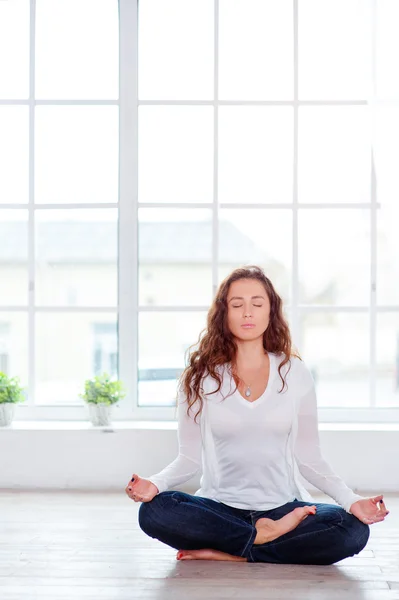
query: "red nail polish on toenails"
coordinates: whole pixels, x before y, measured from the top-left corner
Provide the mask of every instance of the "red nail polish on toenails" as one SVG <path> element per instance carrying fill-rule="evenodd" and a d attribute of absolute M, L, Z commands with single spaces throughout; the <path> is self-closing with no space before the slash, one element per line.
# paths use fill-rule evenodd
<path fill-rule="evenodd" d="M 177 555 L 177 559 L 180 560 L 182 556 L 182 553 L 179 552 Z"/>

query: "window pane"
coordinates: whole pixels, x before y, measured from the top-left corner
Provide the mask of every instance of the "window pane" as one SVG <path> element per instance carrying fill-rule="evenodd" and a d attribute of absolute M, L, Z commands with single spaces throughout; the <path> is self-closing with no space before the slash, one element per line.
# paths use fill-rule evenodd
<path fill-rule="evenodd" d="M 377 11 L 376 42 L 377 45 L 376 50 L 377 94 L 380 98 L 399 98 L 399 78 L 396 76 L 399 52 L 399 42 L 397 26 L 399 19 L 399 3 L 395 0 L 380 0 L 376 3 Z"/>
<path fill-rule="evenodd" d="M 219 201 L 223 203 L 292 202 L 293 198 L 293 112 L 291 107 L 230 107 L 220 107 L 219 114 L 219 176 L 218 187 Z"/>
<path fill-rule="evenodd" d="M 399 221 L 399 181 L 398 174 L 399 152 L 399 107 L 386 107 L 378 108 L 376 118 L 376 133 L 375 156 L 377 191 L 377 199 L 380 204 L 377 216 L 377 298 L 378 304 L 392 304 L 399 305 L 399 287 L 397 283 L 399 279 L 399 265 L 398 261 L 399 251 L 398 225 Z"/>
<path fill-rule="evenodd" d="M 399 195 L 399 179 L 397 175 L 397 167 L 399 159 L 399 108 L 396 106 L 380 106 L 376 108 L 374 154 L 377 184 L 377 199 L 384 207 L 397 204 Z"/>
<path fill-rule="evenodd" d="M 0 210 L 0 305 L 5 306 L 10 305 L 27 306 L 28 302 L 28 272 L 27 268 L 28 254 L 28 212 L 25 210 L 3 210 Z"/>
<path fill-rule="evenodd" d="M 316 384 L 318 407 L 365 407 L 369 405 L 369 316 L 362 314 L 344 314 L 332 313 L 317 313 L 304 315 L 302 319 L 302 329 L 301 338 L 303 342 L 299 352 L 311 371 Z"/>
<path fill-rule="evenodd" d="M 368 210 L 331 210 L 327 209 L 311 210 L 304 209 L 299 212 L 299 276 L 300 302 L 308 304 L 333 305 L 368 305 L 370 289 L 370 215 Z"/>
<path fill-rule="evenodd" d="M 212 202 L 213 196 L 213 107 L 207 106 L 140 106 L 139 114 L 139 202 Z"/>
<path fill-rule="evenodd" d="M 379 305 L 384 304 L 399 306 L 399 238 L 398 234 L 399 216 L 399 205 L 387 205 L 383 204 L 377 216 L 377 300 Z"/>
<path fill-rule="evenodd" d="M 62 306 L 117 306 L 117 211 L 105 209 L 81 210 L 46 210 L 36 210 L 36 301 L 39 305 Z"/>
<path fill-rule="evenodd" d="M 376 390 L 377 400 L 377 405 L 387 407 L 399 407 L 399 312 L 397 313 L 377 314 L 377 386 Z"/>
<path fill-rule="evenodd" d="M 11 377 L 19 377 L 21 386 L 27 387 L 28 381 L 28 318 L 26 313 L 14 312 L 4 312 L 0 311 L 0 371 L 4 372 Z"/>
<path fill-rule="evenodd" d="M 399 153 L 399 106 L 378 106 L 375 115 L 375 133 L 374 154 L 377 185 L 377 199 L 382 205 L 383 209 L 389 206 L 394 207 L 398 205 L 399 191 L 399 179 L 398 175 Z"/>
<path fill-rule="evenodd" d="M 370 2 L 362 0 L 300 0 L 298 4 L 299 10 L 299 99 L 332 100 L 364 99 L 368 98 L 370 90 L 371 62 Z"/>
<path fill-rule="evenodd" d="M 36 108 L 36 131 L 35 140 L 36 144 L 35 165 L 35 198 L 37 203 L 85 203 L 118 202 L 118 108 L 106 106 L 41 106 Z"/>
<path fill-rule="evenodd" d="M 20 0 L 16 1 L 0 1 L 0 58 L 0 99 L 25 99 L 29 97 L 29 63 L 30 17 L 29 0 Z"/>
<path fill-rule="evenodd" d="M 117 318 L 115 314 L 109 313 L 37 313 L 36 318 L 36 393 L 35 398 L 37 404 L 81 404 L 78 394 L 83 393 L 85 379 L 105 371 L 111 375 L 115 364 L 115 357 L 111 356 L 117 352 Z M 108 330 L 108 335 L 103 332 Z"/>
<path fill-rule="evenodd" d="M 219 281 L 223 279 L 234 269 L 245 264 L 256 264 L 264 268 L 266 274 L 272 282 L 278 294 L 283 298 L 285 302 L 290 300 L 292 253 L 292 212 L 288 210 L 258 209 L 245 210 L 237 209 L 222 209 L 219 213 L 220 218 L 219 227 Z"/>
<path fill-rule="evenodd" d="M 214 26 L 214 2 L 209 0 L 147 0 L 139 3 L 139 95 L 140 99 L 165 100 L 204 100 L 213 98 Z"/>
<path fill-rule="evenodd" d="M 188 347 L 197 343 L 199 335 L 206 325 L 206 314 L 198 312 L 180 313 L 150 313 L 139 314 L 139 406 L 176 406 L 177 380 L 185 365 L 185 352 Z"/>
<path fill-rule="evenodd" d="M 118 99 L 118 45 L 118 0 L 44 0 L 36 0 L 36 96 L 40 98 L 63 99 Z"/>
<path fill-rule="evenodd" d="M 225 100 L 289 100 L 293 98 L 293 4 L 291 0 L 234 0 L 219 0 L 219 21 L 220 25 L 219 40 L 219 98 Z"/>
<path fill-rule="evenodd" d="M 139 302 L 140 306 L 159 305 L 207 305 L 211 302 L 212 286 L 212 268 L 211 263 L 212 241 L 212 214 L 210 210 L 182 209 L 139 209 Z"/>
<path fill-rule="evenodd" d="M 370 202 L 371 145 L 368 108 L 356 106 L 322 107 L 300 107 L 299 112 L 299 154 L 298 185 L 299 202 L 314 203 Z"/>
<path fill-rule="evenodd" d="M 22 106 L 0 106 L 0 203 L 27 203 L 29 199 L 29 107 Z M 0 1 L 0 12 L 2 4 Z"/>

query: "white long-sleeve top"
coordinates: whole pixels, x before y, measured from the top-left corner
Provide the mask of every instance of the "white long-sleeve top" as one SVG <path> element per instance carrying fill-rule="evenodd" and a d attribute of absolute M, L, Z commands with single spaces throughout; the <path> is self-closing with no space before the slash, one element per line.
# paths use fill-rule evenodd
<path fill-rule="evenodd" d="M 286 363 L 281 372 L 286 375 L 287 385 L 281 394 L 282 382 L 277 370 L 284 356 L 268 353 L 270 360 L 269 380 L 265 392 L 256 401 L 248 402 L 239 392 L 232 377 L 230 364 L 221 367 L 222 387 L 218 393 L 209 394 L 217 388 L 217 382 L 208 375 L 203 380 L 203 408 L 200 416 L 193 420 L 198 408 L 197 402 L 187 415 L 187 403 L 184 393 L 180 391 L 178 401 L 178 432 L 179 452 L 177 458 L 160 472 L 147 478 L 158 487 L 159 493 L 177 486 L 192 478 L 202 467 L 200 486 L 195 495 L 212 499 L 237 508 L 252 510 L 266 510 L 278 507 L 297 498 L 304 501 L 313 502 L 312 497 L 300 481 L 299 473 L 317 488 L 331 497 L 349 513 L 351 505 L 363 497 L 354 493 L 332 470 L 321 454 L 319 442 L 316 398 L 314 382 L 311 373 L 303 361 L 291 356 L 291 369 Z"/>

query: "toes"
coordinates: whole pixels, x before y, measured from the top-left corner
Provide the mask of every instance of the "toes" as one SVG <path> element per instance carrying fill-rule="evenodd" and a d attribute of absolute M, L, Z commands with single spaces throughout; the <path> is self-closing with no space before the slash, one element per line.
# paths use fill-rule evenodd
<path fill-rule="evenodd" d="M 301 518 L 305 515 L 307 515 L 308 514 L 306 509 L 309 507 L 299 507 L 295 509 L 293 511 L 296 517 Z"/>
<path fill-rule="evenodd" d="M 316 512 L 316 507 L 314 506 L 305 506 L 300 509 L 300 510 L 304 510 L 303 511 L 306 515 L 311 514 L 315 514 Z"/>
<path fill-rule="evenodd" d="M 179 551 L 176 556 L 177 560 L 189 560 L 194 558 L 194 556 L 192 552 L 188 551 Z"/>
<path fill-rule="evenodd" d="M 315 515 L 316 513 L 316 507 L 306 506 L 302 507 L 295 508 L 293 512 L 298 520 L 303 520 L 309 516 L 310 515 Z"/>

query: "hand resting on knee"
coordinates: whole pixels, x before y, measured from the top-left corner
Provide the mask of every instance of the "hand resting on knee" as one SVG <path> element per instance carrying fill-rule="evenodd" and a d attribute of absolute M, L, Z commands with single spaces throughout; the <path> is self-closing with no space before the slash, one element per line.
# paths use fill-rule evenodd
<path fill-rule="evenodd" d="M 125 489 L 126 492 L 129 497 L 136 502 L 150 502 L 159 492 L 158 488 L 153 483 L 148 480 L 141 478 L 135 473 L 132 477 Z"/>

